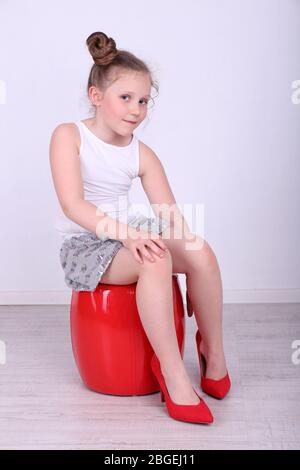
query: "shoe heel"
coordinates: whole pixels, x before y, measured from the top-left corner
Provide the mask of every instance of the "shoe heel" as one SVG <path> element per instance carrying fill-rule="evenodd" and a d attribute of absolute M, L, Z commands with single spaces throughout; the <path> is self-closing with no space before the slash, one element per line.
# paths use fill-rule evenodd
<path fill-rule="evenodd" d="M 167 410 L 170 417 L 177 420 L 196 423 L 210 424 L 214 421 L 212 414 L 203 399 L 196 393 L 199 398 L 199 403 L 195 405 L 182 405 L 174 403 L 171 398 L 168 392 L 165 382 L 163 374 L 162 374 L 159 361 L 155 354 L 154 354 L 151 360 L 151 366 L 153 373 L 157 380 L 159 384 L 159 386 L 161 401 L 166 403 Z"/>
<path fill-rule="evenodd" d="M 224 377 L 218 380 L 211 379 L 206 377 L 206 359 L 200 351 L 200 344 L 202 339 L 199 330 L 197 330 L 196 335 L 196 341 L 199 361 L 200 367 L 200 386 L 205 393 L 215 398 L 219 399 L 223 399 L 228 393 L 231 387 L 231 383 L 228 371 Z"/>

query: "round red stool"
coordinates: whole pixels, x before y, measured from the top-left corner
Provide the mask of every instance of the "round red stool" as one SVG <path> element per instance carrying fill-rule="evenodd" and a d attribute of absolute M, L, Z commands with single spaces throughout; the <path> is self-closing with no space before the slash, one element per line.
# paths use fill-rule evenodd
<path fill-rule="evenodd" d="M 136 303 L 136 283 L 125 285 L 116 285 L 99 283 L 95 291 L 72 291 L 70 311 L 70 323 L 72 348 L 76 364 L 83 382 L 89 388 L 100 393 L 119 395 L 142 395 L 160 391 L 158 383 L 151 369 L 150 361 L 154 352 L 143 328 L 139 315 Z M 183 358 L 185 333 L 185 322 L 183 301 L 177 273 L 172 275 L 174 321 L 180 353 Z M 160 312 L 153 312 L 154 316 Z"/>

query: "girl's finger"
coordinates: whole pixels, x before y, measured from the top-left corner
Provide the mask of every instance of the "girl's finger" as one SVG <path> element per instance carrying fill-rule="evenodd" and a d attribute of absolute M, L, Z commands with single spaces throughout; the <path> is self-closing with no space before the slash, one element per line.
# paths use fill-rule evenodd
<path fill-rule="evenodd" d="M 141 255 L 139 253 L 138 249 L 136 249 L 135 256 L 134 256 L 137 261 L 141 264 L 143 264 L 143 260 Z"/>
<path fill-rule="evenodd" d="M 158 240 L 153 240 L 154 242 L 158 244 L 159 247 L 166 251 L 167 249 L 166 245 L 164 243 L 161 239 L 156 239 Z"/>
<path fill-rule="evenodd" d="M 162 247 L 157 244 L 153 241 L 151 241 L 153 242 L 146 245 L 156 254 L 161 257 L 163 257 L 164 253 L 164 251 Z"/>
<path fill-rule="evenodd" d="M 150 253 L 148 250 L 146 246 L 144 246 L 141 251 L 145 258 L 152 262 L 155 261 L 152 254 L 151 255 L 151 250 L 150 248 Z"/>

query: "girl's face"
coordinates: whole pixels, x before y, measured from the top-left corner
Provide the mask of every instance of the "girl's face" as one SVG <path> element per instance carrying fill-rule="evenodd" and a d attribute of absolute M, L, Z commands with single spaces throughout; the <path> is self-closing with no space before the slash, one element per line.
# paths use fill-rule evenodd
<path fill-rule="evenodd" d="M 115 82 L 106 89 L 105 93 L 100 95 L 99 106 L 97 106 L 97 117 L 106 125 L 118 134 L 124 136 L 131 135 L 133 131 L 145 118 L 147 114 L 148 101 L 150 100 L 151 84 L 148 74 L 139 72 L 133 73 L 125 72 Z"/>

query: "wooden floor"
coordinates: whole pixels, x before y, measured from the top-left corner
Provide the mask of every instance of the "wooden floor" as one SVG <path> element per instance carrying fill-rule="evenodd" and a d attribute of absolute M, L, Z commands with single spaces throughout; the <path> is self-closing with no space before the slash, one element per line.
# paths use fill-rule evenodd
<path fill-rule="evenodd" d="M 293 341 L 300 338 L 300 304 L 285 304 L 228 305 L 224 307 L 224 340 L 227 362 L 232 382 L 232 392 L 221 402 L 200 392 L 213 412 L 216 421 L 210 426 L 186 423 L 170 419 L 158 393 L 145 396 L 121 397 L 101 394 L 90 391 L 82 383 L 73 358 L 69 329 L 69 306 L 0 306 L 0 339 L 6 343 L 6 364 L 0 364 L 0 449 L 7 449 L 161 449 L 300 449 L 300 365 L 294 365 L 291 358 Z M 184 360 L 193 383 L 198 391 L 199 369 L 194 336 L 196 329 L 195 319 L 186 317 L 186 336 Z"/>

